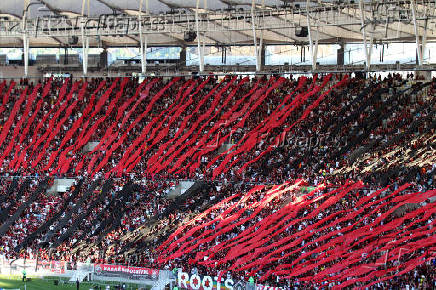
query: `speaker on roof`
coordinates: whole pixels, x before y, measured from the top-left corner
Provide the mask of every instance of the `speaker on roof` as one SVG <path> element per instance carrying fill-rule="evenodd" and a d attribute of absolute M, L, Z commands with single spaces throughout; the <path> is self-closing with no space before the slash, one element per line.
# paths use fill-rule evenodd
<path fill-rule="evenodd" d="M 298 37 L 307 37 L 308 35 L 308 28 L 305 26 L 300 26 L 302 27 L 297 27 L 295 31 L 295 35 Z"/>
<path fill-rule="evenodd" d="M 196 39 L 197 35 L 198 34 L 194 31 L 189 31 L 184 33 L 184 41 L 187 42 L 192 42 Z"/>
<path fill-rule="evenodd" d="M 78 37 L 76 36 L 72 36 L 68 37 L 68 44 L 70 45 L 74 45 L 78 43 Z"/>

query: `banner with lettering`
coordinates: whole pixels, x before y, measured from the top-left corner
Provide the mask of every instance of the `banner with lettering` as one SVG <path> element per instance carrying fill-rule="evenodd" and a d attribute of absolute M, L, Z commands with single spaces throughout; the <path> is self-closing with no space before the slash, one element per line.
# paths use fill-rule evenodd
<path fill-rule="evenodd" d="M 100 276 L 107 276 L 127 279 L 134 280 L 157 280 L 159 276 L 159 270 L 147 268 L 134 267 L 118 265 L 99 264 L 95 264 L 94 271 L 95 275 Z"/>
<path fill-rule="evenodd" d="M 180 270 L 177 275 L 177 283 L 178 287 L 182 289 L 195 290 L 214 290 L 212 289 L 221 290 L 246 290 L 246 283 L 243 281 L 235 281 L 227 276 L 227 278 L 223 277 L 202 276 L 202 275 L 186 273 Z"/>

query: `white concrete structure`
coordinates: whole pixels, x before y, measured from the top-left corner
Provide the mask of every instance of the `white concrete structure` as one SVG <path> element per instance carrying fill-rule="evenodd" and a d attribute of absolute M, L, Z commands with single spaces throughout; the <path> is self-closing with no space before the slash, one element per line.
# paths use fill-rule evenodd
<path fill-rule="evenodd" d="M 47 193 L 52 193 L 67 192 L 71 187 L 75 181 L 75 179 L 61 178 L 63 179 L 56 179 L 55 178 L 54 183 L 47 191 Z"/>
<path fill-rule="evenodd" d="M 196 183 L 192 181 L 181 181 L 178 185 L 174 186 L 176 187 L 170 191 L 169 190 L 168 197 L 175 197 L 181 195 L 182 195 L 190 188 Z"/>

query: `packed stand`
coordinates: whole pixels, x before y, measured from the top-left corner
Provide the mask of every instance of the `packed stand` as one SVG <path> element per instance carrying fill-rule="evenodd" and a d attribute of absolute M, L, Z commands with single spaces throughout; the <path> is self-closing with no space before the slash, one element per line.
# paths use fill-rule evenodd
<path fill-rule="evenodd" d="M 434 143 L 435 106 L 434 97 L 436 82 L 412 82 L 394 74 L 383 80 L 334 75 L 295 80 L 278 77 L 245 78 L 229 77 L 222 78 L 173 79 L 151 78 L 140 84 L 134 79 L 95 79 L 77 82 L 48 79 L 34 85 L 24 80 L 17 84 L 3 82 L 0 87 L 4 102 L 0 109 L 1 132 L 1 199 L 0 210 L 1 254 L 11 259 L 22 256 L 77 262 L 89 260 L 93 262 L 126 264 L 187 271 L 196 265 L 202 273 L 230 271 L 241 280 L 258 274 L 257 280 L 273 285 L 292 287 L 333 284 L 361 286 L 377 281 L 383 286 L 402 285 L 416 279 L 417 273 L 425 272 L 426 284 L 433 282 L 434 214 L 427 199 L 434 197 L 436 158 Z M 336 272 L 327 270 L 349 261 L 340 257 L 318 266 L 315 260 L 332 255 L 328 230 L 306 237 L 296 248 L 282 249 L 273 245 L 285 239 L 295 239 L 308 226 L 328 219 L 338 231 L 353 225 L 343 216 L 352 214 L 359 202 L 364 210 L 355 217 L 360 221 L 365 214 L 364 225 L 374 230 L 387 223 L 399 222 L 397 229 L 388 229 L 394 239 L 406 238 L 400 230 L 406 228 L 413 233 L 423 231 L 431 243 L 422 245 L 412 240 L 413 253 L 400 258 L 409 268 L 400 268 L 393 260 L 380 267 L 381 251 L 377 249 L 372 256 L 365 257 Z M 215 255 L 206 250 L 245 237 L 246 229 L 263 227 L 259 223 L 288 208 L 294 208 L 297 217 L 304 219 L 311 211 L 319 214 L 289 227 L 262 246 L 270 261 L 260 265 L 222 250 Z M 208 185 L 190 195 L 172 201 L 165 196 L 181 178 L 207 181 Z M 397 204 L 398 196 L 426 191 L 426 198 L 421 200 L 418 194 L 410 195 L 415 206 L 379 220 L 366 212 L 376 210 L 379 216 Z M 73 187 L 64 194 L 49 196 L 43 193 L 53 180 L 46 175 L 78 177 Z M 330 194 L 333 186 L 344 189 L 350 186 L 348 179 L 364 181 L 322 210 L 318 209 Z M 225 212 L 230 233 L 219 234 L 209 241 L 195 243 L 195 239 L 219 228 L 216 218 Z M 292 181 L 303 179 L 310 185 L 327 185 L 309 194 L 300 196 L 300 189 Z M 184 241 L 195 252 L 184 252 L 179 240 L 195 223 L 199 234 Z M 288 268 L 281 269 L 278 265 L 304 266 L 312 269 L 290 277 Z M 314 251 L 313 241 L 328 248 L 300 260 L 295 254 Z M 374 269 L 390 266 L 381 274 L 363 280 L 369 264 Z M 288 188 L 271 200 L 261 201 L 278 188 Z M 257 245 L 249 250 L 259 254 L 260 245 L 247 239 L 244 243 Z M 365 241 L 372 246 L 382 235 L 377 234 Z M 367 194 L 373 197 L 366 208 L 363 200 Z M 305 200 L 305 210 L 293 207 Z M 95 148 L 87 149 L 90 140 L 98 143 Z M 350 283 L 344 280 L 342 269 L 348 275 Z M 282 184 L 272 189 L 264 184 Z M 173 252 L 165 250 L 162 245 L 169 245 Z M 319 279 L 310 283 L 307 277 Z M 258 216 L 249 220 L 254 211 Z M 389 185 L 389 189 L 374 191 Z M 408 181 L 407 190 L 401 186 Z M 17 176 L 31 176 L 28 180 Z M 360 245 L 352 251 L 361 251 Z"/>

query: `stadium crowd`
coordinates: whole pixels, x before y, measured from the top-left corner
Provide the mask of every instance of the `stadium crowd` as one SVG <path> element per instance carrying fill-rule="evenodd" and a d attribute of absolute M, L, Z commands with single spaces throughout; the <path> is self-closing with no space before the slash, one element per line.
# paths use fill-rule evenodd
<path fill-rule="evenodd" d="M 388 152 L 403 152 L 409 147 L 415 151 L 423 148 L 428 154 L 433 152 L 432 134 L 434 130 L 434 82 L 413 84 L 397 75 L 389 75 L 385 80 L 353 78 L 330 90 L 343 76 L 296 80 L 280 78 L 239 79 L 227 77 L 222 80 L 212 77 L 203 80 L 161 79 L 150 79 L 140 84 L 134 79 L 113 80 L 91 79 L 85 83 L 47 79 L 37 84 L 22 82 L 17 88 L 11 83 L 3 99 L 3 133 L 0 142 L 7 148 L 2 151 L 0 172 L 4 175 L 40 175 L 46 173 L 56 176 L 93 175 L 98 172 L 119 176 L 134 173 L 136 178 L 163 179 L 215 179 L 232 181 L 239 180 L 278 183 L 291 179 L 304 178 L 316 183 L 321 175 L 329 175 L 339 168 L 346 169 L 343 174 L 334 173 L 335 177 L 361 177 L 367 163 L 384 162 L 377 168 L 379 175 L 376 181 L 373 173 L 371 183 L 381 185 L 395 182 L 395 178 L 427 174 L 433 165 L 431 158 L 415 166 L 408 163 L 389 162 L 389 157 L 377 158 Z M 237 152 L 229 160 L 215 157 L 222 144 L 233 144 L 232 150 Z M 89 152 L 85 145 L 91 141 L 101 143 Z M 424 181 L 433 182 L 432 178 L 423 178 L 421 186 L 428 188 Z M 24 102 L 26 92 L 30 92 L 30 101 Z M 20 116 L 19 112 L 30 113 L 34 107 L 34 114 Z M 322 96 L 328 88 L 329 97 Z"/>
<path fill-rule="evenodd" d="M 162 252 L 155 250 L 192 218 L 210 209 L 207 216 L 195 225 L 206 224 L 237 203 L 233 201 L 223 203 L 221 208 L 213 208 L 221 201 L 244 194 L 257 184 L 276 184 L 303 179 L 310 185 L 343 186 L 349 180 L 362 180 L 366 187 L 352 192 L 362 197 L 388 185 L 391 193 L 406 183 L 411 183 L 406 192 L 428 192 L 435 188 L 435 82 L 415 82 L 393 74 L 384 79 L 348 78 L 339 75 L 299 79 L 227 77 L 221 80 L 214 77 L 202 79 L 148 79 L 140 85 L 135 79 L 90 79 L 86 83 L 63 82 L 59 79 L 47 79 L 36 84 L 23 80 L 18 85 L 2 84 L 3 102 L 0 116 L 2 132 L 0 228 L 1 253 L 9 258 L 28 255 L 46 259 L 132 264 L 141 266 L 192 269 L 191 261 L 196 258 L 194 253 L 164 262 L 157 260 Z M 380 287 L 418 287 L 434 285 L 434 256 L 430 259 L 393 279 L 378 282 Z M 294 235 L 308 225 L 321 221 L 327 216 L 353 210 L 359 200 L 350 191 L 342 200 L 310 220 L 288 228 L 269 242 Z M 166 196 L 184 177 L 209 184 L 186 196 L 171 200 Z M 52 179 L 61 176 L 80 177 L 68 192 L 57 195 L 44 194 Z M 236 237 L 259 220 L 255 219 L 200 246 L 200 252 Z M 270 203 L 259 215 L 260 220 L 278 211 L 295 198 L 297 190 L 293 190 Z M 424 221 L 419 213 L 401 226 L 411 225 L 412 230 L 432 229 L 435 216 L 432 212 Z M 269 285 L 297 287 L 304 281 L 304 275 L 290 279 L 270 277 L 266 278 Z M 231 260 L 211 268 L 196 262 L 195 267 L 203 273 L 230 269 L 232 264 Z M 404 263 L 420 258 L 423 252 L 434 249 L 434 244 L 404 256 Z M 267 266 L 270 270 L 299 258 L 295 254 Z M 306 252 L 314 249 L 303 245 L 321 237 L 326 232 L 317 234 L 303 241 L 300 251 Z M 235 144 L 226 154 L 216 155 L 222 144 Z M 250 202 L 261 200 L 265 191 L 259 190 L 249 198 Z M 392 204 L 381 195 L 373 197 L 388 209 Z M 243 280 L 254 274 L 247 270 L 233 273 Z M 100 142 L 95 149 L 83 150 L 89 141 Z M 302 217 L 314 210 L 320 204 L 311 203 Z M 317 268 L 305 275 L 315 276 L 324 269 Z M 32 102 L 23 102 L 27 92 Z M 372 225 L 375 215 L 364 222 Z M 259 270 L 257 279 L 268 272 Z M 414 208 L 405 210 L 402 214 L 413 213 Z M 350 224 L 336 224 L 342 229 Z M 239 210 L 245 203 L 238 203 Z"/>

